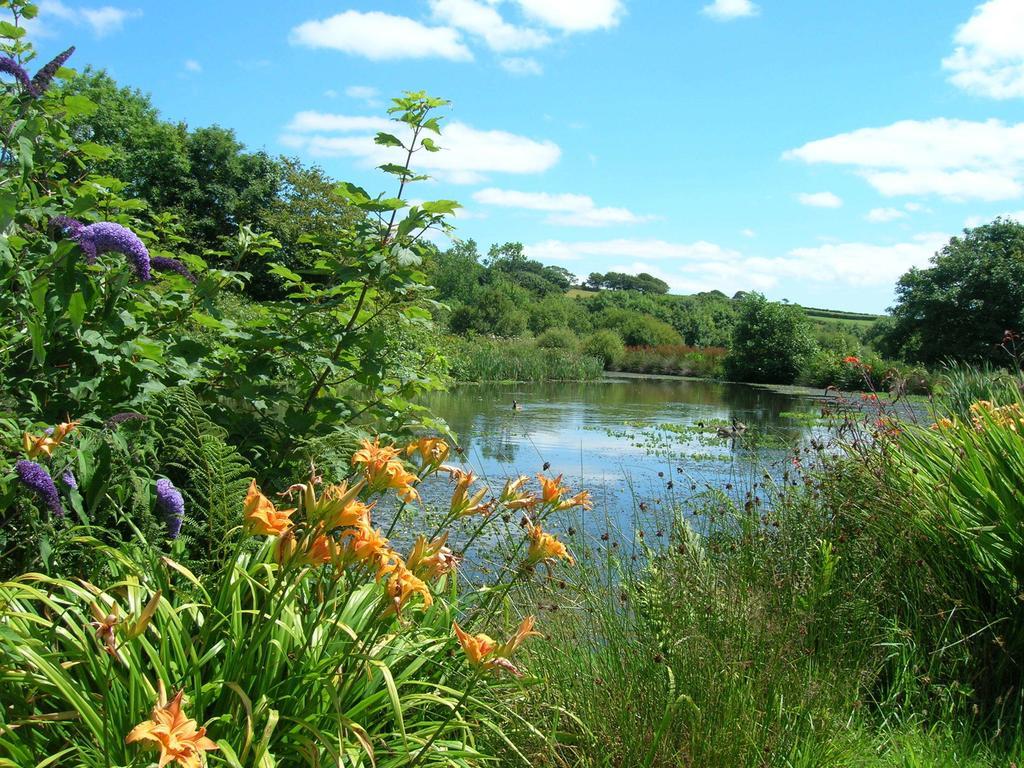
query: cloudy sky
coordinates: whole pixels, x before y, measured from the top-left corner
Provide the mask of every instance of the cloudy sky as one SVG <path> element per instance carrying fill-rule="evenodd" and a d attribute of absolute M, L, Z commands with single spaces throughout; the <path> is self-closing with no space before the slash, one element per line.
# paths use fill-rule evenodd
<path fill-rule="evenodd" d="M 334 175 L 383 192 L 384 177 L 372 168 L 390 158 L 372 143 L 390 96 L 412 88 L 450 99 L 442 152 L 421 158 L 434 180 L 413 191 L 419 199 L 455 198 L 466 206 L 458 222 L 460 235 L 484 243 L 521 240 L 533 256 L 584 275 L 597 270 L 648 271 L 665 279 L 677 291 L 758 289 L 772 298 L 853 310 L 880 311 L 891 303 L 893 282 L 908 266 L 921 265 L 954 233 L 1001 214 L 1024 217 L 1024 0 L 859 0 L 845 3 L 796 0 L 305 0 L 301 2 L 167 0 L 106 5 L 44 0 L 33 33 L 45 56 L 74 41 L 80 48 L 72 64 L 105 67 L 121 82 L 149 92 L 165 116 L 195 126 L 217 123 L 234 128 L 247 145 L 318 162 Z"/>

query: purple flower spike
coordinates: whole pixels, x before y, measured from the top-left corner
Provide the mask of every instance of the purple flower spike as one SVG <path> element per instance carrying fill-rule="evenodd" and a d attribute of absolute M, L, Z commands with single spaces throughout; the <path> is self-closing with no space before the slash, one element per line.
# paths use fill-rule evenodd
<path fill-rule="evenodd" d="M 140 281 L 147 281 L 151 278 L 149 253 L 146 247 L 134 232 L 122 225 L 111 222 L 100 222 L 84 226 L 76 238 L 87 259 L 92 263 L 99 254 L 110 251 L 119 252 L 131 258 L 136 274 Z"/>
<path fill-rule="evenodd" d="M 57 489 L 52 478 L 47 470 L 41 465 L 31 461 L 21 460 L 16 463 L 15 470 L 21 482 L 38 495 L 55 517 L 63 517 L 65 513 L 59 498 Z"/>
<path fill-rule="evenodd" d="M 76 242 L 84 226 L 80 221 L 66 216 L 56 216 L 50 220 L 49 226 L 51 231 Z"/>
<path fill-rule="evenodd" d="M 36 96 L 35 88 L 26 71 L 12 58 L 8 56 L 0 56 L 0 71 L 13 76 L 31 96 Z"/>
<path fill-rule="evenodd" d="M 74 52 L 76 47 L 72 46 L 57 56 L 38 71 L 31 81 L 31 87 L 33 94 L 36 98 L 40 97 L 49 87 L 53 79 L 57 72 Z"/>
<path fill-rule="evenodd" d="M 169 539 L 177 539 L 180 533 L 185 509 L 184 500 L 181 494 L 169 479 L 161 478 L 156 481 L 156 490 L 157 504 L 165 514 L 168 535 Z"/>
<path fill-rule="evenodd" d="M 70 469 L 66 469 L 61 476 L 62 483 L 68 488 L 77 490 L 78 486 L 76 478 Z"/>
<path fill-rule="evenodd" d="M 146 417 L 141 414 L 134 412 L 122 412 L 115 414 L 106 421 L 106 425 L 110 428 L 115 428 L 126 422 L 136 420 L 145 420 Z"/>
<path fill-rule="evenodd" d="M 185 265 L 176 259 L 158 256 L 150 258 L 150 264 L 152 268 L 158 271 L 172 271 L 181 275 L 193 283 L 197 282 L 196 278 L 188 269 Z"/>

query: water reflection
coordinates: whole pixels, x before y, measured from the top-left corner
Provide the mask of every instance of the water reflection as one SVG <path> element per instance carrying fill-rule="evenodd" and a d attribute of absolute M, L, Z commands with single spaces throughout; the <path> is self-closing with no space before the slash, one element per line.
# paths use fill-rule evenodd
<path fill-rule="evenodd" d="M 517 474 L 536 474 L 548 463 L 553 474 L 561 473 L 577 487 L 590 488 L 600 509 L 624 524 L 635 514 L 634 504 L 641 498 L 658 500 L 692 488 L 732 486 L 739 494 L 766 470 L 777 475 L 787 461 L 790 449 L 813 434 L 813 417 L 821 406 L 810 399 L 749 386 L 713 382 L 660 379 L 615 378 L 601 382 L 466 386 L 432 396 L 425 403 L 458 434 L 465 462 L 495 486 Z M 748 429 L 736 439 L 718 437 L 715 427 L 735 421 L 743 422 Z M 513 410 L 513 400 L 520 402 L 522 410 Z M 436 488 L 439 499 L 444 497 L 444 489 Z"/>

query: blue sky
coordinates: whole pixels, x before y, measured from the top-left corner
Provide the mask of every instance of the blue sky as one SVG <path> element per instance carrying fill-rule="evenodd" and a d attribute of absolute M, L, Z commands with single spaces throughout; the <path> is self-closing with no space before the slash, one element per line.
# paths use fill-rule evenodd
<path fill-rule="evenodd" d="M 892 302 L 894 281 L 908 266 L 921 265 L 954 233 L 1000 214 L 1024 217 L 1024 0 L 860 0 L 854 3 L 784 0 L 317 0 L 300 2 L 119 2 L 113 5 L 44 0 L 32 33 L 45 56 L 73 42 L 80 47 L 71 65 L 104 67 L 120 82 L 147 91 L 166 117 L 199 126 L 215 123 L 234 128 L 248 147 L 297 155 L 374 191 L 386 189 L 373 141 L 389 97 L 405 89 L 422 89 L 451 100 L 441 154 L 429 156 L 435 180 L 412 191 L 418 199 L 452 198 L 464 203 L 458 234 L 483 244 L 520 240 L 534 257 L 576 271 L 645 270 L 664 278 L 677 291 L 758 289 L 774 299 L 860 311 L 881 311 Z"/>

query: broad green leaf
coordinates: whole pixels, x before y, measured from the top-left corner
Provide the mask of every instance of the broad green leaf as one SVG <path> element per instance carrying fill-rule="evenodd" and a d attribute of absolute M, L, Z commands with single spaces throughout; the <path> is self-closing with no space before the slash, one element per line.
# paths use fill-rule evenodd
<path fill-rule="evenodd" d="M 449 200 L 438 200 L 434 201 L 428 201 L 421 204 L 422 209 L 429 213 L 438 215 L 449 214 L 453 214 L 455 210 L 462 207 L 457 201 Z"/>
<path fill-rule="evenodd" d="M 81 326 L 85 316 L 86 310 L 86 302 L 82 293 L 76 290 L 71 296 L 68 303 L 68 314 L 74 328 L 78 330 Z"/>
<path fill-rule="evenodd" d="M 64 104 L 69 118 L 90 116 L 97 111 L 98 105 L 87 97 L 79 95 L 69 95 L 64 98 Z"/>
<path fill-rule="evenodd" d="M 404 148 L 405 145 L 396 137 L 391 134 L 383 132 L 378 132 L 373 142 L 379 145 L 384 146 Z"/>

